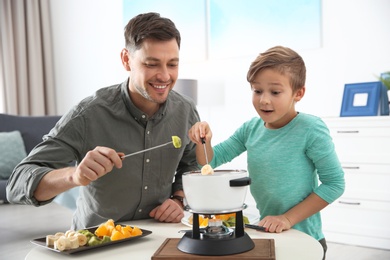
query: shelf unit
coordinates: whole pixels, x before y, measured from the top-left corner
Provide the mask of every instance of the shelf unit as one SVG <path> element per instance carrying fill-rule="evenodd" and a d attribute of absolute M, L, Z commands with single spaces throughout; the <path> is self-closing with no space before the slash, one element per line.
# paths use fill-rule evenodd
<path fill-rule="evenodd" d="M 322 211 L 323 228 L 327 241 L 354 245 L 386 249 L 390 249 L 390 123 L 390 116 L 376 116 L 374 117 L 351 117 L 323 118 L 329 129 L 334 142 L 336 151 L 345 173 L 346 189 L 341 197 Z"/>

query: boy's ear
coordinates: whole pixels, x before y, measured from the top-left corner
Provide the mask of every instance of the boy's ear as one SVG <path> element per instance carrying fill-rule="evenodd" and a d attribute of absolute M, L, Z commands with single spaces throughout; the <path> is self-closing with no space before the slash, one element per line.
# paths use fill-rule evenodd
<path fill-rule="evenodd" d="M 295 94 L 295 98 L 293 99 L 297 102 L 300 101 L 303 97 L 305 93 L 305 86 L 302 87 L 302 88 L 298 90 Z"/>

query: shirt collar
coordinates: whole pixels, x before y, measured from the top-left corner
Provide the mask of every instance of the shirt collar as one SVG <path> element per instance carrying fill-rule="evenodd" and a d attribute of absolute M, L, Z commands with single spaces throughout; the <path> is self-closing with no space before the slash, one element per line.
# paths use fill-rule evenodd
<path fill-rule="evenodd" d="M 147 121 L 150 120 L 154 120 L 158 121 L 162 119 L 167 110 L 168 105 L 167 104 L 169 103 L 170 95 L 168 95 L 168 99 L 167 100 L 152 117 L 148 117 L 145 113 L 135 106 L 131 99 L 129 94 L 128 87 L 129 78 L 121 84 L 121 87 L 122 97 L 127 108 L 127 109 L 131 115 L 136 121 L 141 123 L 146 126 Z"/>

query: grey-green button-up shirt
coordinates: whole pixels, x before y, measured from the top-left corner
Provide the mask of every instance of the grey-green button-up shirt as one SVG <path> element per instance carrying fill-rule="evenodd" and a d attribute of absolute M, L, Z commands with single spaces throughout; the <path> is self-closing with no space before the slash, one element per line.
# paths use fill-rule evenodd
<path fill-rule="evenodd" d="M 183 189 L 181 177 L 184 172 L 198 169 L 195 154 L 195 146 L 189 139 L 187 133 L 190 127 L 200 119 L 194 103 L 175 92 L 171 91 L 166 102 L 155 115 L 149 117 L 132 104 L 127 87 L 128 80 L 121 84 L 100 89 L 93 95 L 83 100 L 67 114 L 63 116 L 57 124 L 44 139 L 14 171 L 9 181 L 8 188 L 8 198 L 14 203 L 41 205 L 49 202 L 39 202 L 32 196 L 42 176 L 54 169 L 66 167 L 73 161 L 80 162 L 88 152 L 98 146 L 105 146 L 127 154 L 168 142 L 172 140 L 172 136 L 180 136 L 183 145 L 178 149 L 170 145 L 126 158 L 121 169 L 114 168 L 113 171 L 84 187 L 80 187 L 80 193 L 77 203 L 77 209 L 74 215 L 73 224 L 73 229 L 80 229 L 102 223 L 111 218 L 116 221 L 131 220 L 149 218 L 149 212 L 168 198 L 174 191 Z"/>

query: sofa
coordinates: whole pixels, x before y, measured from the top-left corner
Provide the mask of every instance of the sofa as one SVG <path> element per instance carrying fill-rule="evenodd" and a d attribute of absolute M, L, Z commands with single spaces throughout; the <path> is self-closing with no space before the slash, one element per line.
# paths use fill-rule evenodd
<path fill-rule="evenodd" d="M 10 173 L 10 169 L 14 167 L 16 163 L 25 157 L 36 145 L 42 141 L 42 137 L 49 132 L 60 118 L 60 116 L 19 116 L 0 113 L 0 169 L 1 173 L 0 182 L 0 203 L 8 203 L 6 196 L 6 185 L 8 180 L 7 177 Z M 18 158 L 14 158 L 17 154 Z"/>

